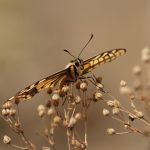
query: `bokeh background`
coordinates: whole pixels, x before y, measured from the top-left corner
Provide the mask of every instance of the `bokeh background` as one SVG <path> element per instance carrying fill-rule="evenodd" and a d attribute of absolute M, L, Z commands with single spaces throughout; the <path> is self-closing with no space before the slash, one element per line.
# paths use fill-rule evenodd
<path fill-rule="evenodd" d="M 127 49 L 128 51 L 127 55 L 118 59 L 118 60 L 100 67 L 95 70 L 95 74 L 102 76 L 106 88 L 111 91 L 111 93 L 123 101 L 126 98 L 120 97 L 119 90 L 119 83 L 121 79 L 127 80 L 130 84 L 133 79 L 131 71 L 133 66 L 140 63 L 140 51 L 144 46 L 149 46 L 150 42 L 149 38 L 150 36 L 150 1 L 146 0 L 73 0 L 25 0 L 27 1 L 19 0 L 0 0 L 0 97 L 1 103 L 19 90 L 38 80 L 62 69 L 68 62 L 72 58 L 62 51 L 64 48 L 69 49 L 73 54 L 77 56 L 82 48 L 89 38 L 91 33 L 94 33 L 94 38 L 82 55 L 82 59 L 86 59 L 99 53 L 110 49 L 123 47 Z M 119 124 L 102 116 L 101 113 L 103 106 L 94 106 L 90 112 L 88 128 L 89 140 L 89 150 L 134 150 L 146 150 L 150 149 L 149 144 L 149 139 L 137 134 L 132 135 L 114 136 L 108 136 L 105 131 L 107 127 L 120 128 Z M 43 91 L 30 102 L 23 103 L 21 107 L 21 120 L 23 123 L 27 134 L 34 143 L 38 143 L 39 145 L 43 142 L 46 147 L 46 142 L 36 135 L 37 129 L 40 133 L 41 127 L 40 129 L 41 124 L 36 112 L 37 105 L 47 96 Z M 10 147 L 6 146 L 2 143 L 2 137 L 4 134 L 13 135 L 10 130 L 2 120 L 0 120 L 0 149 L 7 150 L 14 150 Z M 58 150 L 65 149 L 65 144 L 62 136 L 59 133 L 57 146 Z M 17 142 L 18 138 L 16 136 L 12 141 Z"/>

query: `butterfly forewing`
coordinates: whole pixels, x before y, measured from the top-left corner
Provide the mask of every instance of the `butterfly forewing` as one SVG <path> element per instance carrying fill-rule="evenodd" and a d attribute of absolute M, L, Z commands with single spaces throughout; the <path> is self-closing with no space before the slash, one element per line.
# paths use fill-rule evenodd
<path fill-rule="evenodd" d="M 40 80 L 33 84 L 20 91 L 14 96 L 9 99 L 10 100 L 14 99 L 25 100 L 31 99 L 34 95 L 38 93 L 43 89 L 44 89 L 55 86 L 56 84 L 66 76 L 67 72 L 66 68 L 65 70 L 63 70 L 57 73 L 47 77 L 41 80 Z"/>
<path fill-rule="evenodd" d="M 84 67 L 83 72 L 83 74 L 87 73 L 93 69 L 98 65 L 100 65 L 111 61 L 122 55 L 126 53 L 126 49 L 125 49 L 119 48 L 121 49 L 116 49 L 104 52 L 89 59 L 83 62 L 83 69 Z"/>

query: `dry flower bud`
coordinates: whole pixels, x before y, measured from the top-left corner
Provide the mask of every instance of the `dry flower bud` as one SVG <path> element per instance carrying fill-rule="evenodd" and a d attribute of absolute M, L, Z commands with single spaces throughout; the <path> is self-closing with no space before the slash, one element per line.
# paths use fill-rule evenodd
<path fill-rule="evenodd" d="M 101 83 L 102 81 L 102 77 L 97 77 L 96 80 L 97 83 Z"/>
<path fill-rule="evenodd" d="M 107 131 L 108 134 L 111 135 L 115 134 L 116 133 L 114 129 L 112 128 L 108 128 Z"/>
<path fill-rule="evenodd" d="M 52 150 L 48 147 L 42 147 L 42 150 Z"/>
<path fill-rule="evenodd" d="M 60 97 L 58 93 L 54 93 L 56 94 L 53 94 L 52 99 L 53 101 L 61 99 L 60 98 Z"/>
<path fill-rule="evenodd" d="M 70 86 L 66 85 L 62 87 L 62 91 L 66 93 L 68 92 L 70 88 L 68 87 Z"/>
<path fill-rule="evenodd" d="M 124 86 L 126 87 L 120 87 L 120 93 L 124 95 L 131 95 L 132 93 L 132 89 L 128 86 Z"/>
<path fill-rule="evenodd" d="M 11 101 L 7 101 L 3 104 L 3 108 L 6 109 L 10 109 L 12 106 L 12 102 Z"/>
<path fill-rule="evenodd" d="M 144 118 L 144 113 L 140 111 L 136 111 L 136 113 L 137 117 L 142 118 Z"/>
<path fill-rule="evenodd" d="M 2 109 L 2 112 L 1 112 L 3 116 L 8 116 L 10 112 L 10 110 L 8 109 Z"/>
<path fill-rule="evenodd" d="M 37 109 L 38 113 L 40 111 L 45 111 L 45 106 L 41 104 L 40 104 Z"/>
<path fill-rule="evenodd" d="M 114 107 L 119 108 L 121 107 L 121 103 L 117 100 L 115 98 L 114 103 Z"/>
<path fill-rule="evenodd" d="M 68 127 L 70 128 L 74 127 L 75 123 L 76 125 L 77 119 L 73 117 L 71 117 L 69 121 Z"/>
<path fill-rule="evenodd" d="M 75 116 L 75 118 L 77 121 L 81 119 L 82 118 L 82 114 L 81 113 L 77 113 Z"/>
<path fill-rule="evenodd" d="M 12 109 L 14 108 L 10 109 L 10 115 L 13 116 L 16 114 L 16 109 Z"/>
<path fill-rule="evenodd" d="M 114 107 L 114 101 L 110 100 L 108 100 L 107 103 L 108 106 L 113 107 Z"/>
<path fill-rule="evenodd" d="M 75 103 L 78 104 L 81 102 L 81 97 L 77 95 L 75 98 Z"/>
<path fill-rule="evenodd" d="M 142 61 L 146 63 L 149 62 L 150 62 L 150 49 L 147 47 L 146 47 L 142 50 L 141 55 L 141 57 Z"/>
<path fill-rule="evenodd" d="M 124 128 L 127 129 L 131 127 L 129 126 L 131 126 L 129 121 L 125 123 L 124 124 Z"/>
<path fill-rule="evenodd" d="M 76 88 L 79 89 L 80 89 L 80 86 L 81 82 L 79 80 L 76 84 Z"/>
<path fill-rule="evenodd" d="M 20 128 L 21 126 L 21 124 L 17 122 L 13 125 L 17 128 Z"/>
<path fill-rule="evenodd" d="M 46 104 L 46 107 L 49 108 L 51 107 L 51 100 L 48 100 Z"/>
<path fill-rule="evenodd" d="M 120 109 L 116 107 L 112 109 L 112 112 L 114 115 L 118 115 L 120 113 Z"/>
<path fill-rule="evenodd" d="M 126 81 L 122 80 L 120 82 L 120 86 L 123 87 L 125 87 L 127 85 Z"/>
<path fill-rule="evenodd" d="M 10 144 L 11 142 L 11 138 L 9 136 L 5 135 L 3 138 L 3 143 L 6 144 Z"/>
<path fill-rule="evenodd" d="M 82 91 L 86 91 L 87 89 L 87 83 L 86 82 L 82 82 L 80 85 L 80 88 Z"/>
<path fill-rule="evenodd" d="M 63 125 L 66 129 L 68 126 L 68 121 L 66 120 L 63 121 Z"/>
<path fill-rule="evenodd" d="M 38 112 L 39 117 L 43 118 L 45 114 L 45 111 L 42 110 Z"/>
<path fill-rule="evenodd" d="M 52 91 L 52 87 L 49 87 L 47 90 L 48 95 L 49 94 L 52 94 L 53 90 Z"/>
<path fill-rule="evenodd" d="M 61 118 L 60 116 L 55 116 L 53 119 L 54 123 L 56 124 L 60 124 L 62 119 Z"/>
<path fill-rule="evenodd" d="M 52 107 L 48 109 L 47 114 L 50 116 L 56 114 L 56 110 Z"/>
<path fill-rule="evenodd" d="M 85 150 L 86 148 L 86 144 L 74 139 L 71 141 L 72 146 L 75 148 L 77 148 L 81 150 Z"/>
<path fill-rule="evenodd" d="M 136 75 L 141 75 L 142 71 L 141 67 L 139 66 L 134 66 L 133 69 L 133 74 Z"/>
<path fill-rule="evenodd" d="M 101 92 L 96 92 L 94 96 L 95 101 L 96 100 L 100 100 L 101 99 L 102 101 L 102 96 L 103 96 Z"/>
<path fill-rule="evenodd" d="M 109 110 L 104 108 L 102 114 L 105 116 L 109 116 L 110 113 Z"/>

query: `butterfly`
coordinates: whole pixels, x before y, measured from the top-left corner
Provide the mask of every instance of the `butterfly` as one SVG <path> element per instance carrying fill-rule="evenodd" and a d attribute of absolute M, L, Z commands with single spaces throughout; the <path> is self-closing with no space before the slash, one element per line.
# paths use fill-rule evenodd
<path fill-rule="evenodd" d="M 12 97 L 9 99 L 7 100 L 10 101 L 14 99 L 23 100 L 28 100 L 41 91 L 41 90 L 46 89 L 50 87 L 55 87 L 59 82 L 61 87 L 62 83 L 63 84 L 71 82 L 75 82 L 86 74 L 88 73 L 96 67 L 96 66 L 110 62 L 120 56 L 126 53 L 126 49 L 122 48 L 115 49 L 104 52 L 99 54 L 84 61 L 81 59 L 79 57 L 83 50 L 87 45 L 92 38 L 93 36 L 92 34 L 90 39 L 82 50 L 77 58 L 72 55 L 69 51 L 65 50 L 67 52 L 74 57 L 74 60 L 70 61 L 69 63 L 64 70 L 61 71 L 47 77 L 38 81 L 22 90 L 18 92 Z"/>

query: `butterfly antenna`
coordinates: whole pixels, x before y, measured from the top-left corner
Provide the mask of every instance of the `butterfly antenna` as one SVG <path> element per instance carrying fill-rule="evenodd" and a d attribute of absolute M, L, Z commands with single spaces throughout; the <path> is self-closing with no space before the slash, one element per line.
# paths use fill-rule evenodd
<path fill-rule="evenodd" d="M 78 56 L 78 58 L 79 58 L 83 51 L 87 46 L 89 44 L 93 37 L 93 34 L 91 34 L 91 36 L 87 43 L 85 45 L 82 49 Z"/>
<path fill-rule="evenodd" d="M 67 50 L 65 48 L 64 51 L 65 52 L 67 53 L 76 59 L 76 57 Z"/>

